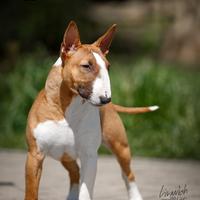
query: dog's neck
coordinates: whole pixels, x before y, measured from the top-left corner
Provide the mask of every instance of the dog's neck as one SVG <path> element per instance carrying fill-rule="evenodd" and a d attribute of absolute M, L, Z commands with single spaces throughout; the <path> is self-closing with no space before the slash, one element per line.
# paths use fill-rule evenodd
<path fill-rule="evenodd" d="M 67 107 L 68 107 L 72 100 L 72 99 L 75 95 L 70 89 L 68 85 L 65 83 L 64 82 L 62 76 L 62 66 L 55 66 L 55 63 L 49 74 L 45 85 L 45 89 L 46 99 L 48 103 L 49 104 L 54 107 L 64 116 L 65 111 Z"/>

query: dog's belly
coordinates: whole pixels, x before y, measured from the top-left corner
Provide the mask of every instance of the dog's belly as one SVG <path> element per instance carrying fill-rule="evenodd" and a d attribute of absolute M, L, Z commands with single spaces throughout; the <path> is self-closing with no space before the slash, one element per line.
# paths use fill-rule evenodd
<path fill-rule="evenodd" d="M 42 152 L 46 155 L 48 155 L 58 160 L 62 157 L 64 153 L 66 153 L 75 159 L 77 157 L 76 153 L 75 140 L 74 133 L 65 119 L 58 121 L 48 120 L 39 124 L 38 125 L 34 130 L 34 137 L 36 138 L 36 142 L 39 149 Z"/>

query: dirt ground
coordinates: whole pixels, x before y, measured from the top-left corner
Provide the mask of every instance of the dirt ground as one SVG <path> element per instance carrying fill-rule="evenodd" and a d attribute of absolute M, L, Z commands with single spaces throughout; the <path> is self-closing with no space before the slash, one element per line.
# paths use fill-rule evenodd
<path fill-rule="evenodd" d="M 136 175 L 138 186 L 144 199 L 145 200 L 168 200 L 172 199 L 181 200 L 200 200 L 200 161 L 180 160 L 161 159 L 143 158 L 136 157 L 132 165 Z M 24 168 L 26 153 L 21 151 L 10 151 L 0 150 L 0 200 L 19 200 L 23 199 L 24 191 Z M 125 187 L 121 177 L 121 174 L 119 166 L 114 157 L 108 156 L 99 156 L 98 169 L 94 193 L 94 200 L 123 200 L 128 199 Z M 66 199 L 69 185 L 69 180 L 66 172 L 60 163 L 50 158 L 46 158 L 45 160 L 40 188 L 39 200 L 51 200 Z M 173 196 L 166 196 L 168 192 L 176 191 L 180 191 Z"/>

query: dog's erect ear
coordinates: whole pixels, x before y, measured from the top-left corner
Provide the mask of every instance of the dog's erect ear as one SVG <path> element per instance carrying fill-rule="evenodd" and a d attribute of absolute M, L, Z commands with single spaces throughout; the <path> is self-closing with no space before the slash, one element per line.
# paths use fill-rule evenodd
<path fill-rule="evenodd" d="M 71 21 L 68 26 L 65 32 L 61 46 L 60 54 L 62 61 L 64 61 L 66 57 L 68 52 L 70 51 L 74 51 L 81 45 L 79 33 L 78 28 L 75 22 L 73 21 Z"/>
<path fill-rule="evenodd" d="M 94 45 L 95 45 L 101 49 L 102 53 L 106 55 L 109 51 L 109 48 L 111 44 L 116 28 L 116 24 L 113 24 L 107 31 L 104 35 L 99 38 L 95 43 L 94 41 Z"/>

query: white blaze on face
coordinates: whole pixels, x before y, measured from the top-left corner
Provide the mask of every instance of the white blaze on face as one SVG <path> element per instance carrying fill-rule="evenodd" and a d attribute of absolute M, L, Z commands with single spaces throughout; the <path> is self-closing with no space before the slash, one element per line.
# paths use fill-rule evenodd
<path fill-rule="evenodd" d="M 111 98 L 111 92 L 110 79 L 108 74 L 108 70 L 107 70 L 105 62 L 98 53 L 93 52 L 93 54 L 96 60 L 96 62 L 99 66 L 100 70 L 99 69 L 99 73 L 96 78 L 94 82 L 93 83 L 93 87 L 91 97 L 90 99 L 92 103 L 97 104 L 101 103 L 100 102 L 100 97 L 104 97 Z"/>

